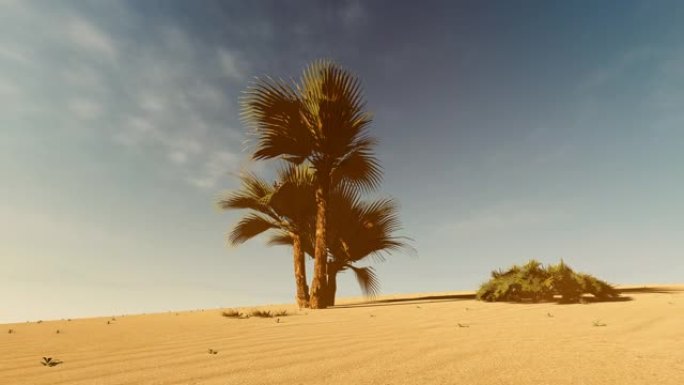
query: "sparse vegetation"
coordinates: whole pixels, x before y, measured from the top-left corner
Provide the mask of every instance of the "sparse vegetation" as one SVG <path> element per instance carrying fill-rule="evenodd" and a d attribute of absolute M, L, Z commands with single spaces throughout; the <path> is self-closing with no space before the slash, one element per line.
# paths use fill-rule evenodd
<path fill-rule="evenodd" d="M 62 361 L 55 359 L 54 359 L 51 357 L 42 357 L 41 365 L 48 367 L 52 367 L 57 365 L 62 364 Z"/>
<path fill-rule="evenodd" d="M 233 309 L 228 309 L 230 310 L 223 311 L 222 314 L 223 317 L 232 318 L 237 318 L 239 319 L 244 318 L 248 318 L 248 316 L 238 311 Z"/>
<path fill-rule="evenodd" d="M 458 327 L 463 328 L 467 328 L 470 326 L 467 324 L 458 323 L 458 325 L 457 323 Z"/>
<path fill-rule="evenodd" d="M 597 320 L 598 321 L 593 321 L 593 326 L 596 327 L 603 327 L 608 325 L 606 324 L 601 322 Z"/>
<path fill-rule="evenodd" d="M 209 350 L 208 348 L 208 353 L 214 355 L 218 353 L 218 351 L 210 348 Z"/>
<path fill-rule="evenodd" d="M 240 319 L 244 319 L 252 317 L 265 318 L 284 317 L 289 315 L 287 310 L 270 311 L 255 309 L 246 314 L 233 309 L 229 309 L 222 312 L 223 317 Z"/>
<path fill-rule="evenodd" d="M 8 332 L 8 334 L 13 334 L 14 332 L 14 330 L 13 329 L 9 329 Z"/>
<path fill-rule="evenodd" d="M 481 286 L 477 294 L 477 299 L 487 301 L 502 301 L 519 302 L 530 301 L 534 302 L 543 301 L 553 301 L 557 295 L 561 303 L 577 303 L 581 301 L 583 294 L 590 294 L 600 300 L 607 300 L 619 297 L 619 292 L 609 284 L 590 275 L 575 272 L 561 260 L 560 264 L 544 266 L 536 260 L 531 260 L 527 264 L 520 266 L 515 265 L 506 271 L 497 270 L 491 273 L 492 278 Z"/>
<path fill-rule="evenodd" d="M 262 318 L 271 318 L 275 315 L 273 313 L 269 311 L 259 310 L 252 310 L 250 313 L 251 316 Z"/>

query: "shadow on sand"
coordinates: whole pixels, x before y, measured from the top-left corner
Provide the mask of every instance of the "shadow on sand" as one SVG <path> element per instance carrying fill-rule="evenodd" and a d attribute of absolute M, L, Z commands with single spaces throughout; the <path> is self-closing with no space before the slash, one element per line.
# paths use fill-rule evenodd
<path fill-rule="evenodd" d="M 456 301 L 469 300 L 473 300 L 477 297 L 474 292 L 464 294 L 430 295 L 408 298 L 404 298 L 388 299 L 345 304 L 336 305 L 331 309 L 340 308 L 350 308 L 371 307 L 401 305 L 410 305 Z M 649 293 L 669 294 L 684 291 L 680 288 L 672 287 L 636 287 L 632 288 L 618 289 L 620 293 L 620 297 L 605 299 L 599 299 L 595 298 L 590 295 L 583 297 L 583 303 L 621 302 L 632 301 L 632 297 L 622 295 L 628 293 L 634 293 L 638 294 Z M 537 302 L 540 303 L 549 303 L 566 304 L 561 301 L 553 301 L 549 302 Z M 530 301 L 523 301 L 522 303 L 534 303 Z M 510 302 L 514 304 L 519 302 Z"/>
<path fill-rule="evenodd" d="M 475 299 L 475 293 L 468 293 L 464 294 L 440 295 L 429 295 L 417 297 L 407 298 L 387 299 L 381 300 L 367 301 L 355 303 L 336 305 L 332 308 L 344 308 L 367 307 L 381 306 L 402 305 L 408 305 L 428 303 L 446 302 L 458 300 L 471 300 Z"/>

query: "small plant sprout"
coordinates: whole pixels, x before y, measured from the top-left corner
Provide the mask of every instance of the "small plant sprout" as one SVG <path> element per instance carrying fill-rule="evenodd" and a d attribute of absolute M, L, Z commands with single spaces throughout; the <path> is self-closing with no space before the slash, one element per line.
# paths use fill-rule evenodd
<path fill-rule="evenodd" d="M 547 317 L 552 318 L 555 316 L 549 312 L 547 313 Z"/>
<path fill-rule="evenodd" d="M 52 367 L 58 365 L 62 363 L 62 361 L 55 359 L 54 359 L 51 357 L 42 357 L 41 365 L 48 367 Z"/>
<path fill-rule="evenodd" d="M 8 334 L 13 334 L 14 332 L 14 330 L 10 328 L 8 331 Z"/>
<path fill-rule="evenodd" d="M 603 327 L 608 325 L 597 320 L 595 321 L 593 321 L 593 326 L 596 327 Z"/>
<path fill-rule="evenodd" d="M 218 353 L 218 351 L 210 348 L 209 350 L 208 348 L 208 353 L 214 355 Z"/>
<path fill-rule="evenodd" d="M 458 327 L 461 328 L 467 328 L 470 326 L 467 324 L 457 323 Z"/>

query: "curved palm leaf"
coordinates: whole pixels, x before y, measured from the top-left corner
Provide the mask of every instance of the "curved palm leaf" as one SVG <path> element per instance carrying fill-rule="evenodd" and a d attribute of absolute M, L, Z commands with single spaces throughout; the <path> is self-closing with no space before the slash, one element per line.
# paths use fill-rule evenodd
<path fill-rule="evenodd" d="M 277 217 L 277 213 L 275 213 L 269 203 L 271 197 L 275 191 L 275 187 L 252 173 L 247 173 L 240 176 L 241 182 L 241 189 L 233 192 L 218 201 L 218 207 L 223 210 L 236 209 L 250 209 L 267 215 L 272 218 Z"/>
<path fill-rule="evenodd" d="M 312 140 L 310 132 L 302 120 L 301 111 L 301 100 L 296 90 L 296 85 L 291 86 L 281 80 L 277 81 L 270 78 L 257 79 L 256 83 L 248 88 L 241 100 L 242 109 L 241 114 L 244 123 L 252 129 L 257 138 L 257 147 L 252 156 L 254 160 L 275 158 L 282 156 L 287 160 L 297 164 L 302 162 L 310 155 L 312 148 Z"/>
<path fill-rule="evenodd" d="M 257 214 L 250 214 L 238 222 L 238 223 L 229 234 L 229 241 L 234 245 L 238 245 L 270 229 L 277 229 L 282 227 L 279 224 L 268 218 Z"/>
<path fill-rule="evenodd" d="M 380 290 L 380 283 L 378 278 L 373 268 L 371 267 L 356 267 L 350 264 L 346 265 L 346 267 L 352 270 L 355 274 L 358 283 L 364 295 L 371 298 L 375 297 L 379 294 Z"/>

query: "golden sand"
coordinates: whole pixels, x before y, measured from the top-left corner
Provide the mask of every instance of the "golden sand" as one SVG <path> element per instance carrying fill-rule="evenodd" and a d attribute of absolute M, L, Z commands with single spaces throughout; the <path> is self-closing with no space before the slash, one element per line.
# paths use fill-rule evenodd
<path fill-rule="evenodd" d="M 0 385 L 195 384 L 199 385 L 256 384 L 620 384 L 684 384 L 684 284 L 655 292 L 629 292 L 630 301 L 568 305 L 485 303 L 446 294 L 383 297 L 381 302 L 366 304 L 347 300 L 338 307 L 324 310 L 298 310 L 291 305 L 261 307 L 265 309 L 287 309 L 291 315 L 278 318 L 231 319 L 221 316 L 221 310 L 123 316 L 36 323 L 4 324 L 0 333 Z M 44 355 L 63 361 L 60 365 L 49 367 L 39 364 Z"/>

